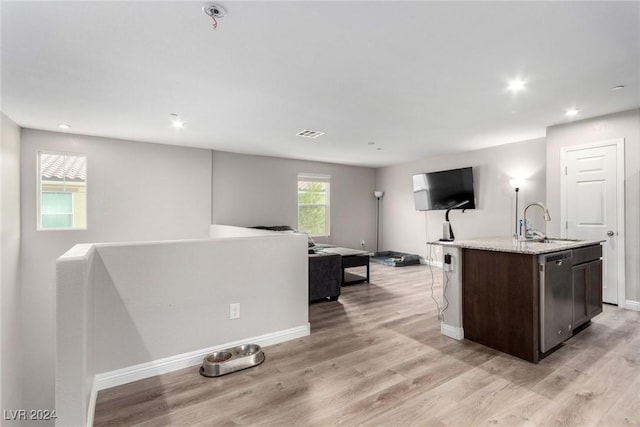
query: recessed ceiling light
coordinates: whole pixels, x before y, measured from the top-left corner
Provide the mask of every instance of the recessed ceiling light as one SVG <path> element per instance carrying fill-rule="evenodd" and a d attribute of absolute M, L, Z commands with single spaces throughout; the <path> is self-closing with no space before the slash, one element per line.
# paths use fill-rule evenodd
<path fill-rule="evenodd" d="M 571 117 L 576 116 L 579 112 L 580 111 L 576 108 L 571 108 L 567 110 L 566 109 L 565 115 L 569 117 Z"/>
<path fill-rule="evenodd" d="M 179 118 L 177 114 L 173 113 L 170 114 L 171 126 L 177 129 L 181 129 L 184 128 L 184 122 Z"/>
<path fill-rule="evenodd" d="M 324 132 L 315 131 L 311 130 L 304 130 L 299 132 L 295 135 L 299 136 L 314 139 L 325 134 Z"/>
<path fill-rule="evenodd" d="M 57 126 L 61 129 L 67 130 L 71 128 L 72 127 L 68 124 L 64 123 L 61 123 Z"/>
<path fill-rule="evenodd" d="M 521 91 L 525 89 L 526 82 L 524 80 L 520 79 L 515 79 L 508 82 L 507 90 L 513 93 L 516 93 Z"/>
<path fill-rule="evenodd" d="M 620 84 L 622 85 L 617 85 L 611 88 L 611 90 L 615 91 L 620 90 L 625 88 L 625 85 Z"/>

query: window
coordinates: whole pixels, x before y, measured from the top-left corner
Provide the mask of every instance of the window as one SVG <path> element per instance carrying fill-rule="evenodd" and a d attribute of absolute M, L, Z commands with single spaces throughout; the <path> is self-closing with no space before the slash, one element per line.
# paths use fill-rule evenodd
<path fill-rule="evenodd" d="M 330 176 L 321 175 L 298 174 L 298 230 L 305 232 L 312 236 L 329 236 L 330 226 Z"/>
<path fill-rule="evenodd" d="M 38 230 L 44 230 L 87 229 L 87 208 L 86 157 L 81 155 L 39 152 L 38 159 L 39 178 L 38 183 Z"/>

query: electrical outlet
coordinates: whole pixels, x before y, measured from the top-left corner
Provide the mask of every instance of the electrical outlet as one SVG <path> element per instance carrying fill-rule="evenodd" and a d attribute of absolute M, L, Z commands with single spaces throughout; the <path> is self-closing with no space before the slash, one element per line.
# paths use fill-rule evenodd
<path fill-rule="evenodd" d="M 452 254 L 446 253 L 448 254 L 444 254 L 444 263 L 443 267 L 445 271 L 452 272 L 454 271 L 453 258 Z"/>
<path fill-rule="evenodd" d="M 231 305 L 230 303 L 229 318 L 232 319 L 239 319 L 240 317 L 240 303 L 232 303 Z"/>

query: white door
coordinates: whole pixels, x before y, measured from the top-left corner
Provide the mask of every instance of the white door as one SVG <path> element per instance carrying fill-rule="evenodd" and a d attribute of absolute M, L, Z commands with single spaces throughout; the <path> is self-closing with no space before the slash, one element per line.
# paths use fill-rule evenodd
<path fill-rule="evenodd" d="M 616 144 L 583 148 L 567 148 L 565 152 L 565 193 L 562 197 L 564 205 L 562 210 L 565 215 L 564 234 L 569 238 L 585 240 L 603 240 L 603 264 L 604 268 L 603 287 L 603 302 L 618 304 L 618 287 L 620 286 L 618 260 L 624 256 L 624 249 L 621 245 L 622 240 L 619 233 L 621 229 L 619 210 L 623 203 L 620 199 L 624 193 L 620 191 L 619 170 L 621 152 Z"/>

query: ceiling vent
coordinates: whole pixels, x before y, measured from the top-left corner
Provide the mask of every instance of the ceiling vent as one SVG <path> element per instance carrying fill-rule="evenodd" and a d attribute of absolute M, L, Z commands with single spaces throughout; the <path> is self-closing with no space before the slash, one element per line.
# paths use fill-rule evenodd
<path fill-rule="evenodd" d="M 324 132 L 315 131 L 311 130 L 304 130 L 299 132 L 295 135 L 299 136 L 314 139 L 325 134 Z"/>

